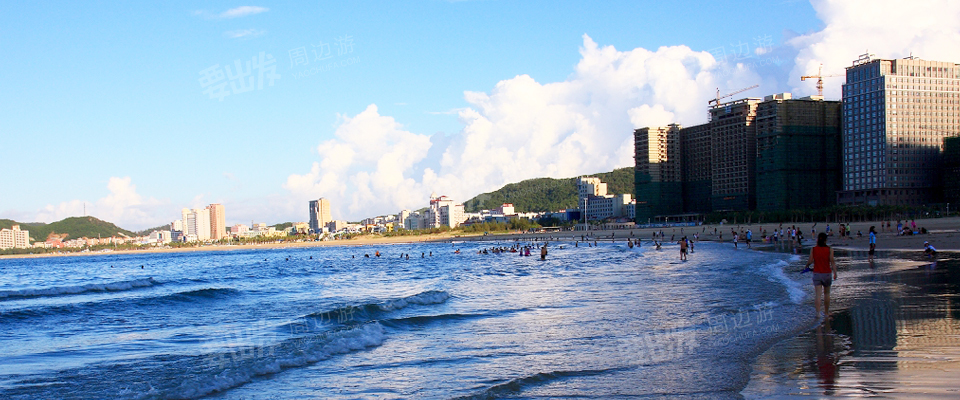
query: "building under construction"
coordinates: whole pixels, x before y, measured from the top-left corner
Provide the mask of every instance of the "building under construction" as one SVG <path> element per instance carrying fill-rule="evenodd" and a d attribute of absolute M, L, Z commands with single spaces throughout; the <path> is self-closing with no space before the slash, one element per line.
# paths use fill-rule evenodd
<path fill-rule="evenodd" d="M 637 164 L 636 171 L 637 221 L 664 220 L 670 215 L 719 211 L 776 210 L 825 207 L 835 203 L 835 191 L 840 189 L 840 103 L 835 101 L 827 102 L 818 96 L 792 100 L 789 92 L 764 98 L 748 98 L 717 104 L 710 108 L 710 121 L 705 124 L 681 128 L 677 125 L 639 129 L 635 131 Z M 672 175 L 672 171 L 680 171 L 679 177 Z"/>
<path fill-rule="evenodd" d="M 819 95 L 792 100 L 790 93 L 767 96 L 757 107 L 756 124 L 757 139 L 756 174 L 757 187 L 763 188 L 757 193 L 756 210 L 771 211 L 795 209 L 813 209 L 826 207 L 836 203 L 836 191 L 841 190 L 841 105 L 839 101 L 824 101 Z"/>
<path fill-rule="evenodd" d="M 710 109 L 711 141 L 712 156 L 711 175 L 712 180 L 711 201 L 713 209 L 719 211 L 742 211 L 755 209 L 756 189 L 756 130 L 755 121 L 757 106 L 762 100 L 758 98 L 746 98 L 718 105 Z"/>
<path fill-rule="evenodd" d="M 702 124 L 681 129 L 680 135 L 682 154 L 682 195 L 685 212 L 694 213 L 710 213 L 713 209 L 711 200 L 712 186 L 712 152 L 713 144 L 711 128 L 711 124 Z"/>
<path fill-rule="evenodd" d="M 943 188 L 943 194 L 944 200 L 948 205 L 955 208 L 960 206 L 960 182 L 957 178 L 960 174 L 960 137 L 948 137 L 943 140 L 943 167 L 941 173 L 941 180 Z"/>
<path fill-rule="evenodd" d="M 680 126 L 675 123 L 664 127 L 648 127 L 635 130 L 635 191 L 637 198 L 635 220 L 641 223 L 652 222 L 656 216 L 678 214 L 683 212 L 681 157 Z"/>

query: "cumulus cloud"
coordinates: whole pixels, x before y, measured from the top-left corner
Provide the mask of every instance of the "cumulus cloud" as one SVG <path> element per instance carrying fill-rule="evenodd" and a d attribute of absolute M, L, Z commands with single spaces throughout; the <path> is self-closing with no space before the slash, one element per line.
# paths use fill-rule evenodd
<path fill-rule="evenodd" d="M 338 212 L 339 218 L 356 218 L 371 210 L 388 210 L 417 207 L 424 201 L 420 193 L 423 185 L 405 174 L 426 157 L 432 144 L 428 136 L 405 131 L 392 117 L 379 115 L 377 105 L 370 105 L 367 109 L 353 117 L 342 115 L 334 138 L 320 144 L 316 150 L 320 158 L 319 162 L 314 162 L 310 171 L 302 175 L 291 175 L 284 186 L 287 190 L 304 195 L 308 198 L 328 197 L 335 200 L 331 206 Z"/>
<path fill-rule="evenodd" d="M 742 87 L 760 79 L 750 68 L 718 62 L 710 53 L 679 46 L 619 51 L 612 46 L 600 46 L 584 34 L 580 60 L 570 78 L 562 82 L 541 83 L 524 74 L 500 82 L 489 92 L 464 92 L 469 107 L 455 110 L 464 129 L 448 138 L 442 135 L 428 136 L 405 131 L 392 117 L 379 115 L 375 104 L 353 117 L 342 116 L 335 138 L 321 143 L 317 150 L 320 158 L 307 173 L 290 175 L 284 187 L 303 198 L 331 197 L 337 218 L 352 219 L 426 206 L 430 193 L 446 194 L 462 201 L 479 193 L 496 189 L 506 183 L 542 176 L 567 177 L 633 165 L 633 130 L 639 127 L 676 122 L 691 124 L 704 122 L 706 102 L 717 87 Z"/>
<path fill-rule="evenodd" d="M 913 55 L 926 60 L 960 60 L 960 2 L 948 0 L 936 0 L 912 2 L 908 4 L 892 0 L 851 1 L 847 0 L 812 0 L 812 5 L 825 26 L 822 30 L 790 39 L 787 44 L 797 51 L 794 67 L 790 74 L 790 82 L 796 92 L 802 95 L 816 94 L 815 81 L 800 82 L 799 76 L 815 74 L 822 63 L 824 74 L 840 74 L 861 54 L 866 52 L 875 53 L 877 58 L 892 59 Z M 830 98 L 840 98 L 842 77 L 824 79 L 824 95 Z"/>
<path fill-rule="evenodd" d="M 58 221 L 70 217 L 84 216 L 84 209 L 86 214 L 115 224 L 125 229 L 142 229 L 165 224 L 168 220 L 155 217 L 159 215 L 164 215 L 165 211 L 160 211 L 168 204 L 154 198 L 145 198 L 136 192 L 136 186 L 132 184 L 130 177 L 110 177 L 107 186 L 109 193 L 104 197 L 92 203 L 79 200 L 63 202 L 58 205 L 48 205 L 36 214 L 35 220 L 48 223 Z"/>
<path fill-rule="evenodd" d="M 823 30 L 789 37 L 783 45 L 769 43 L 753 52 L 758 57 L 736 60 L 682 46 L 624 50 L 599 45 L 584 34 L 578 65 L 565 81 L 540 83 L 525 74 L 501 81 L 488 92 L 464 92 L 468 107 L 454 110 L 463 127 L 457 134 L 427 136 L 403 130 L 391 117 L 379 115 L 375 104 L 353 117 L 344 117 L 335 137 L 318 146 L 319 159 L 307 173 L 290 175 L 285 186 L 296 202 L 318 197 L 330 197 L 341 219 L 354 219 L 426 206 L 429 193 L 445 194 L 462 201 L 505 184 L 535 177 L 569 177 L 633 165 L 633 130 L 638 127 L 662 125 L 673 122 L 692 126 L 706 121 L 706 101 L 714 97 L 718 87 L 723 94 L 759 83 L 760 87 L 733 97 L 760 96 L 791 89 L 798 97 L 817 93 L 813 81 L 801 82 L 798 77 L 815 73 L 822 62 L 825 74 L 842 73 L 851 61 L 868 49 L 882 58 L 899 58 L 913 54 L 927 60 L 960 60 L 960 3 L 942 0 L 905 5 L 889 0 L 867 1 L 813 0 L 813 6 L 824 24 Z M 825 83 L 827 98 L 838 98 L 843 77 Z"/>

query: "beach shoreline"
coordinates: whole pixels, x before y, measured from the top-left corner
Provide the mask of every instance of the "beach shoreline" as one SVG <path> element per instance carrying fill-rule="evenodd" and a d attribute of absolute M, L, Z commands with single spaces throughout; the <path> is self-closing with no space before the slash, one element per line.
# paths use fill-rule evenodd
<path fill-rule="evenodd" d="M 960 393 L 960 338 L 960 256 L 953 251 L 931 259 L 918 251 L 878 251 L 875 262 L 868 261 L 865 248 L 854 247 L 850 250 L 838 250 L 839 278 L 833 287 L 830 317 L 810 329 L 777 343 L 756 358 L 748 385 L 740 393 L 745 398 L 844 397 L 875 396 L 891 398 L 956 398 Z"/>
<path fill-rule="evenodd" d="M 295 242 L 235 245 L 213 245 L 196 247 L 168 248 L 152 247 L 134 250 L 124 250 L 6 255 L 0 255 L 0 259 L 96 255 L 129 254 L 206 251 L 254 250 L 258 249 L 269 250 L 281 248 L 305 248 L 323 246 L 358 246 L 465 241 L 489 241 L 570 240 L 622 241 L 628 238 L 652 241 L 654 232 L 663 232 L 663 239 L 657 239 L 665 243 L 678 241 L 684 236 L 692 238 L 696 233 L 700 241 L 732 242 L 731 230 L 744 231 L 751 230 L 754 238 L 752 246 L 773 246 L 762 241 L 763 232 L 771 233 L 773 229 L 796 227 L 804 234 L 804 247 L 811 245 L 814 240 L 811 230 L 824 231 L 828 225 L 832 228 L 831 245 L 838 249 L 853 251 L 867 251 L 867 233 L 870 226 L 877 226 L 877 251 L 922 251 L 924 242 L 929 241 L 940 251 L 960 251 L 960 217 L 915 220 L 918 228 L 926 228 L 929 233 L 906 236 L 900 236 L 880 228 L 881 221 L 863 222 L 852 222 L 850 226 L 854 236 L 842 241 L 838 236 L 836 223 L 815 222 L 791 223 L 712 224 L 684 227 L 645 228 L 610 230 L 568 231 L 530 233 L 497 233 L 491 234 L 447 233 L 415 236 L 367 237 L 345 240 L 306 242 Z M 858 231 L 862 233 L 862 237 L 855 236 Z"/>

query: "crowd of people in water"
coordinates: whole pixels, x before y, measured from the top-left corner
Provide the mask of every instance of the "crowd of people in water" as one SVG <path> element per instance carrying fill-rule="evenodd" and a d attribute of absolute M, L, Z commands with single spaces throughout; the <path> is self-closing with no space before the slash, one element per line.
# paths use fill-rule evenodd
<path fill-rule="evenodd" d="M 706 226 L 687 235 L 683 227 L 671 229 L 669 241 L 666 237 L 667 233 L 662 229 L 652 232 L 650 240 L 644 243 L 631 230 L 627 236 L 618 238 L 616 232 L 601 236 L 584 234 L 577 240 L 573 237 L 573 247 L 596 247 L 599 240 L 624 243 L 631 249 L 642 246 L 653 246 L 657 251 L 662 250 L 664 243 L 675 243 L 679 246 L 681 260 L 686 261 L 689 254 L 693 252 L 697 242 L 704 239 L 724 242 L 724 226 L 713 227 L 713 237 L 702 238 L 702 234 L 709 236 Z M 779 224 L 769 230 L 762 226 L 758 226 L 759 239 L 755 239 L 754 230 L 744 227 L 731 227 L 727 236 L 736 249 L 743 245 L 749 249 L 757 242 L 775 245 L 778 250 L 784 250 L 799 254 L 803 251 L 805 240 L 804 232 L 796 225 L 786 226 Z M 538 251 L 542 261 L 548 256 L 548 242 L 559 241 L 560 237 L 546 236 L 537 237 L 514 238 L 514 243 L 508 246 L 499 245 L 476 250 L 477 255 L 500 254 L 516 254 L 521 257 L 535 256 Z M 892 226 L 891 221 L 884 221 L 879 224 L 881 232 L 894 232 L 898 235 L 917 234 L 915 221 L 897 221 L 896 228 Z M 853 232 L 849 223 L 836 224 L 836 237 L 845 243 L 854 237 L 863 239 L 864 235 L 861 231 Z M 871 262 L 875 256 L 877 235 L 876 226 L 871 226 L 867 234 L 869 248 L 868 255 Z M 936 249 L 928 242 L 924 242 L 924 253 L 931 258 L 936 255 Z M 829 237 L 834 235 L 834 229 L 828 222 L 819 234 Z M 811 236 L 818 236 L 817 223 L 813 223 L 810 232 Z M 408 260 L 412 257 L 410 253 L 400 253 L 399 258 Z M 421 258 L 433 257 L 433 252 L 421 252 Z M 372 257 L 381 257 L 381 253 L 376 250 Z M 452 253 L 462 254 L 461 249 L 457 248 Z M 370 258 L 372 254 L 364 254 L 364 258 Z M 557 245 L 559 249 L 563 249 L 564 245 Z"/>

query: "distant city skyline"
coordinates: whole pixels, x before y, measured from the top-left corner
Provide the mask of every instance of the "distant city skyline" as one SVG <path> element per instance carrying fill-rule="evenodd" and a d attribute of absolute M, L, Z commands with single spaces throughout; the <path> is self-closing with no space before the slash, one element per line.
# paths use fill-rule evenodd
<path fill-rule="evenodd" d="M 674 2 L 570 2 L 433 1 L 413 5 L 388 2 L 365 4 L 206 3 L 201 9 L 188 2 L 128 5 L 3 3 L 0 7 L 0 47 L 8 61 L 0 65 L 1 110 L 0 156 L 9 166 L 0 177 L 0 217 L 25 222 L 51 222 L 85 214 L 136 230 L 165 225 L 184 208 L 195 209 L 214 203 L 230 209 L 223 226 L 256 220 L 273 223 L 309 220 L 304 203 L 326 197 L 337 219 L 354 220 L 423 207 L 432 191 L 463 200 L 509 183 L 537 177 L 568 178 L 633 165 L 633 130 L 672 123 L 692 126 L 706 121 L 707 99 L 757 84 L 745 97 L 792 91 L 795 96 L 816 95 L 816 82 L 799 80 L 801 75 L 842 73 L 865 50 L 884 60 L 914 55 L 927 60 L 960 62 L 960 4 L 947 1 L 918 2 L 906 7 L 891 1 L 816 1 L 773 4 Z M 824 80 L 824 97 L 839 100 L 843 78 Z"/>

